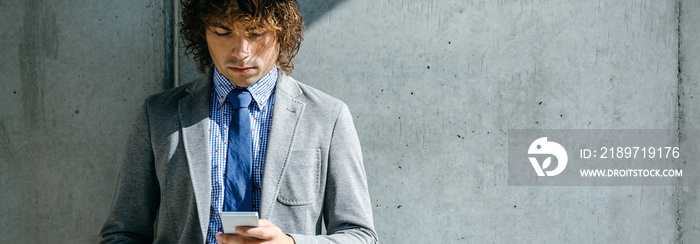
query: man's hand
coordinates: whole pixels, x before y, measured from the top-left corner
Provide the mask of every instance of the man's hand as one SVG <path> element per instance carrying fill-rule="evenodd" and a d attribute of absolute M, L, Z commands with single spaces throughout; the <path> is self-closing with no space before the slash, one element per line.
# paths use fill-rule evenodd
<path fill-rule="evenodd" d="M 267 243 L 271 244 L 275 243 L 286 244 L 294 244 L 295 242 L 292 237 L 282 232 L 281 229 L 264 219 L 260 219 L 258 227 L 246 227 L 240 226 L 236 228 L 236 234 L 225 234 L 220 232 L 215 235 L 218 243 Z"/>

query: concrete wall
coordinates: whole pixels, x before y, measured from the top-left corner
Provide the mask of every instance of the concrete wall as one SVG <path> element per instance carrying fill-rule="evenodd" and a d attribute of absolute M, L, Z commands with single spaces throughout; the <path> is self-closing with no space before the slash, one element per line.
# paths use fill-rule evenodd
<path fill-rule="evenodd" d="M 697 1 L 575 1 L 548 0 L 532 1 L 463 1 L 455 0 L 433 1 L 362 0 L 330 1 L 299 1 L 308 25 L 292 76 L 345 101 L 353 113 L 363 148 L 377 230 L 383 243 L 532 243 L 536 242 L 555 243 L 688 243 L 699 238 L 697 185 L 686 187 L 523 187 L 507 186 L 507 129 L 657 129 L 680 128 L 682 132 L 699 128 L 698 85 L 700 6 Z M 6 26 L 0 34 L 2 47 L 0 93 L 0 182 L 3 186 L 0 213 L 0 243 L 56 241 L 70 243 L 93 242 L 109 208 L 119 155 L 136 108 L 144 97 L 170 86 L 171 58 L 167 56 L 168 1 L 75 2 L 34 0 L 30 1 L 0 1 L 0 18 Z M 198 76 L 191 61 L 179 50 L 178 77 L 183 84 Z"/>
<path fill-rule="evenodd" d="M 507 185 L 507 129 L 547 129 L 661 129 L 677 127 L 677 24 L 677 5 L 675 1 L 357 1 L 344 2 L 309 28 L 296 63 L 295 77 L 346 101 L 353 112 L 364 150 L 377 228 L 382 240 L 389 243 L 570 243 L 668 243 L 677 241 L 676 187 L 516 187 Z M 691 188 L 683 194 L 695 195 L 697 191 Z"/>
<path fill-rule="evenodd" d="M 679 78 L 680 104 L 682 115 L 680 122 L 680 128 L 683 135 L 688 135 L 681 138 L 681 142 L 685 142 L 685 145 L 689 147 L 697 146 L 698 138 L 691 135 L 697 135 L 700 130 L 700 41 L 700 25 L 700 1 L 685 0 L 681 2 L 681 12 L 680 19 L 682 24 L 680 30 L 680 74 Z M 700 205 L 700 201 L 698 191 L 700 184 L 700 177 L 695 177 L 683 187 L 679 189 L 680 194 L 679 203 L 679 218 L 680 222 L 679 231 L 680 239 L 692 244 L 693 240 L 700 240 Z M 699 161 L 697 156 L 685 163 L 691 166 L 698 172 L 700 167 Z"/>
<path fill-rule="evenodd" d="M 0 36 L 0 66 L 3 74 L 0 79 L 0 181 L 2 186 L 0 203 L 0 243 L 94 243 L 109 208 L 120 155 L 137 108 L 146 96 L 162 90 L 164 73 L 163 34 L 164 24 L 162 1 L 95 1 L 89 0 L 67 1 L 28 0 L 24 1 L 0 1 L 0 20 L 4 24 Z"/>

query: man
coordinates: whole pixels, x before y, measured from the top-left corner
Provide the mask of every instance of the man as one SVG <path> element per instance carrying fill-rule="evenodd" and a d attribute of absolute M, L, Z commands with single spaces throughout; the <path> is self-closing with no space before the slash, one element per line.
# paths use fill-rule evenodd
<path fill-rule="evenodd" d="M 100 235 L 100 242 L 222 243 L 377 243 L 359 143 L 349 111 L 345 104 L 288 76 L 292 69 L 292 59 L 299 48 L 303 24 L 295 0 L 184 0 L 183 7 L 182 37 L 204 76 L 190 83 L 147 98 L 136 120 L 126 146 L 110 213 Z M 259 227 L 238 227 L 235 234 L 222 234 L 220 213 L 224 211 L 257 211 L 261 218 Z"/>

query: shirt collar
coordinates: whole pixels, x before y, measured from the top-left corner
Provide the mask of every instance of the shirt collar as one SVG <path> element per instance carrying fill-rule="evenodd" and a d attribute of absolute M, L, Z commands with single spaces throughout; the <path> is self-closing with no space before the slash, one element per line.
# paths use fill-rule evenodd
<path fill-rule="evenodd" d="M 268 73 L 268 74 L 246 89 L 251 93 L 254 101 L 258 104 L 259 108 L 263 108 L 264 106 L 272 95 L 278 78 L 278 70 L 275 64 L 272 69 Z M 226 98 L 229 92 L 234 89 L 239 88 L 225 77 L 219 73 L 214 65 L 213 79 L 214 89 L 216 93 L 218 104 L 220 106 L 226 102 Z"/>

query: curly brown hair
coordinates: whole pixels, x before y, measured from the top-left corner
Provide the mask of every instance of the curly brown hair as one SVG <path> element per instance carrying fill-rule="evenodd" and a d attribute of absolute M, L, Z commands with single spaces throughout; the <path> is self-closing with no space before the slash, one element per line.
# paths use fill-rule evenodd
<path fill-rule="evenodd" d="M 206 36 L 206 28 L 216 24 L 224 24 L 228 26 L 240 28 L 240 24 L 244 22 L 247 26 L 244 30 L 256 29 L 273 30 L 277 37 L 277 41 L 280 46 L 277 62 L 278 67 L 286 73 L 291 74 L 293 67 L 292 60 L 298 51 L 302 40 L 303 21 L 298 9 L 297 0 L 181 0 L 182 12 L 182 21 L 180 25 L 181 30 L 180 35 L 183 39 L 186 47 L 185 51 L 186 55 L 193 55 L 199 71 L 204 72 L 213 64 L 212 59 L 207 47 Z"/>

